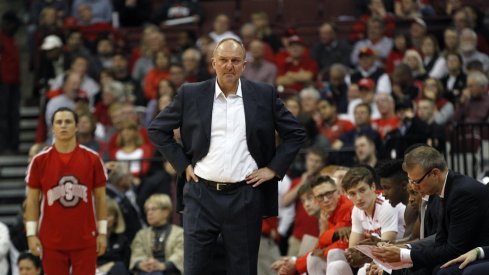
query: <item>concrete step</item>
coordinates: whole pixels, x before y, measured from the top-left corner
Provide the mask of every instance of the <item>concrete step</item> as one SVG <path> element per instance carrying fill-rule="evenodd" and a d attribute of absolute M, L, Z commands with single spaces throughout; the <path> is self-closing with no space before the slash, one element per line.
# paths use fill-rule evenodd
<path fill-rule="evenodd" d="M 21 117 L 36 117 L 39 115 L 40 109 L 41 108 L 37 107 L 30 106 L 28 107 L 21 107 L 20 109 L 20 113 Z"/>
<path fill-rule="evenodd" d="M 5 178 L 21 178 L 25 177 L 25 172 L 26 174 L 27 167 L 2 167 L 0 170 L 0 177 Z"/>
<path fill-rule="evenodd" d="M 21 131 L 28 130 L 36 129 L 38 123 L 37 118 L 33 118 L 31 119 L 21 119 L 20 123 L 20 127 Z"/>
<path fill-rule="evenodd" d="M 25 180 L 24 178 L 21 178 L 17 179 L 0 179 L 0 190 L 8 190 L 15 189 L 19 190 L 20 189 L 25 190 L 26 184 L 25 185 Z"/>
<path fill-rule="evenodd" d="M 25 130 L 21 132 L 19 137 L 21 142 L 27 142 L 31 143 L 35 142 L 36 133 L 35 131 L 31 131 Z"/>
<path fill-rule="evenodd" d="M 33 142 L 21 142 L 19 146 L 19 153 L 24 155 L 28 155 L 28 154 L 30 147 L 35 143 Z"/>
<path fill-rule="evenodd" d="M 12 190 L 4 190 L 0 191 L 0 199 L 23 199 L 25 196 L 25 189 L 22 190 L 18 189 L 14 189 Z"/>
<path fill-rule="evenodd" d="M 0 205 L 0 214 L 1 216 L 12 215 L 17 215 L 21 210 L 22 209 L 21 205 L 15 204 L 12 204 L 8 205 Z"/>
<path fill-rule="evenodd" d="M 0 156 L 0 167 L 9 166 L 15 166 L 13 165 L 20 166 L 26 166 L 27 164 L 27 156 L 21 155 L 6 155 L 8 156 L 3 155 L 5 156 Z"/>

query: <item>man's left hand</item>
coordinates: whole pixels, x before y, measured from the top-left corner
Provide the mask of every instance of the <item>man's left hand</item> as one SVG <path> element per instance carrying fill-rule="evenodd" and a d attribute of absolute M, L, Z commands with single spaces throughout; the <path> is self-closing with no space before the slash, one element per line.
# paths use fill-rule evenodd
<path fill-rule="evenodd" d="M 382 261 L 387 262 L 397 262 L 401 261 L 400 252 L 400 248 L 396 246 L 392 245 L 385 245 L 380 247 L 372 249 L 372 254 L 378 258 Z"/>
<path fill-rule="evenodd" d="M 257 170 L 256 170 L 246 177 L 246 183 L 249 184 L 254 184 L 252 185 L 253 187 L 257 187 L 260 185 L 264 182 L 268 181 L 271 179 L 276 176 L 276 172 L 269 168 L 268 167 L 264 167 Z"/>
<path fill-rule="evenodd" d="M 105 235 L 99 234 L 97 237 L 96 244 L 97 242 L 97 255 L 100 256 L 104 254 L 106 250 L 107 244 L 107 236 Z"/>

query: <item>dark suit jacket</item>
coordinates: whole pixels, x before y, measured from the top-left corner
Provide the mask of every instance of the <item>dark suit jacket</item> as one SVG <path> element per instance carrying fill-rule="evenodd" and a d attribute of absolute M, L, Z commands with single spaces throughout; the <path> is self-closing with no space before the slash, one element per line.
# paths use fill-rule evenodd
<path fill-rule="evenodd" d="M 278 200 L 277 181 L 284 176 L 290 164 L 305 140 L 305 133 L 303 129 L 278 97 L 275 89 L 270 85 L 252 82 L 241 78 L 246 128 L 246 137 L 249 151 L 259 168 L 268 167 L 277 172 L 279 176 L 261 185 L 258 190 L 264 193 L 263 215 L 267 216 L 278 215 Z M 182 179 L 179 182 L 179 190 L 183 189 L 186 167 L 190 164 L 194 165 L 208 154 L 210 143 L 212 113 L 216 80 L 212 79 L 202 82 L 183 85 L 179 90 L 174 101 L 154 119 L 148 129 L 149 136 L 155 146 L 173 166 Z M 173 129 L 180 128 L 182 145 L 177 144 L 173 136 Z M 276 148 L 275 140 L 275 129 L 283 142 Z M 181 198 L 179 198 L 179 209 L 182 210 Z"/>
<path fill-rule="evenodd" d="M 433 267 L 439 265 L 459 256 L 469 250 L 482 245 L 489 245 L 489 188 L 469 177 L 461 175 L 452 171 L 449 171 L 445 188 L 444 201 L 440 203 L 441 207 L 441 213 L 435 240 L 433 246 L 422 246 L 413 244 L 411 252 L 411 256 L 415 269 L 421 267 Z"/>

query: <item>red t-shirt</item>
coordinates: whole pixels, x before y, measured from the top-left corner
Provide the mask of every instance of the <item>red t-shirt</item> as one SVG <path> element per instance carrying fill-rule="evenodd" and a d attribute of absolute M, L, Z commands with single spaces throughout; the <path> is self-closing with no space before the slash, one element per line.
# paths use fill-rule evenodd
<path fill-rule="evenodd" d="M 282 61 L 277 62 L 277 67 L 278 71 L 277 76 L 282 76 L 289 72 L 298 72 L 302 70 L 311 72 L 313 75 L 311 81 L 314 81 L 317 74 L 319 70 L 317 65 L 315 61 L 308 57 L 302 57 L 298 64 L 294 64 L 293 62 L 289 62 L 287 58 Z M 285 87 L 289 88 L 299 92 L 304 88 L 304 84 L 300 82 L 296 82 L 292 84 Z"/>
<path fill-rule="evenodd" d="M 20 84 L 20 52 L 17 46 L 14 38 L 6 35 L 0 31 L 0 83 L 15 85 Z"/>
<path fill-rule="evenodd" d="M 393 116 L 392 118 L 386 119 L 380 118 L 372 121 L 371 126 L 377 131 L 381 137 L 383 139 L 386 134 L 391 131 L 398 128 L 400 124 L 400 120 L 397 116 Z"/>
<path fill-rule="evenodd" d="M 350 121 L 340 119 L 336 119 L 336 120 L 332 125 L 328 125 L 324 123 L 320 125 L 320 133 L 327 138 L 330 143 L 332 143 L 338 139 L 342 134 L 351 130 L 355 127 Z"/>
<path fill-rule="evenodd" d="M 295 207 L 296 212 L 294 220 L 294 228 L 292 234 L 296 239 L 301 240 L 304 234 L 307 234 L 313 236 L 319 236 L 319 231 L 318 218 L 313 216 L 309 216 L 303 207 L 301 202 L 298 199 L 296 203 L 296 209 Z M 290 189 L 294 188 L 296 186 L 302 181 L 300 177 L 293 180 Z"/>
<path fill-rule="evenodd" d="M 59 153 L 53 145 L 43 152 L 35 156 L 28 168 L 26 178 L 27 185 L 31 188 L 41 190 L 42 194 L 39 237 L 44 247 L 55 249 L 61 249 L 72 250 L 96 246 L 96 221 L 93 198 L 93 190 L 98 187 L 104 187 L 107 181 L 107 175 L 102 161 L 97 153 L 81 145 L 77 145 L 73 152 L 66 154 Z"/>
<path fill-rule="evenodd" d="M 344 249 L 348 248 L 348 242 L 340 240 L 333 242 L 332 240 L 334 233 L 338 228 L 345 227 L 352 227 L 352 222 L 351 215 L 353 207 L 353 203 L 349 199 L 341 195 L 336 208 L 333 212 L 328 219 L 328 229 L 320 235 L 316 248 L 325 249 L 322 255 L 327 256 L 328 251 L 335 248 Z M 296 270 L 301 274 L 307 272 L 307 257 L 308 253 L 297 259 L 296 264 Z"/>

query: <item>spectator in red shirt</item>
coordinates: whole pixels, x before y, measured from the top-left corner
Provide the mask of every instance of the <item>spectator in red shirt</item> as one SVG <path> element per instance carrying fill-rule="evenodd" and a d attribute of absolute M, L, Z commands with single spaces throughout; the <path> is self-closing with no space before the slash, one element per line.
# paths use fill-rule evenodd
<path fill-rule="evenodd" d="M 298 258 L 286 258 L 282 260 L 283 264 L 280 268 L 279 274 L 283 274 L 292 275 L 297 273 L 302 274 L 308 272 L 311 274 L 322 274 L 316 269 L 321 263 L 325 264 L 325 258 L 327 257 L 329 250 L 334 248 L 345 249 L 348 247 L 348 239 L 351 229 L 351 214 L 353 207 L 353 203 L 347 198 L 339 193 L 338 189 L 334 180 L 328 176 L 317 177 L 311 184 L 312 193 L 320 208 L 320 236 L 317 244 L 314 250 Z"/>
<path fill-rule="evenodd" d="M 303 54 L 305 49 L 305 42 L 299 36 L 295 35 L 288 38 L 288 44 L 287 51 L 289 55 L 284 61 L 279 61 L 277 65 L 278 73 L 276 84 L 288 88 L 298 91 L 302 90 L 306 85 L 314 81 L 315 76 L 318 72 L 318 67 L 315 61 L 309 57 L 305 57 Z"/>
<path fill-rule="evenodd" d="M 386 134 L 391 131 L 398 128 L 400 124 L 400 121 L 395 112 L 395 103 L 393 98 L 391 95 L 382 93 L 383 94 L 379 94 L 375 97 L 375 101 L 379 111 L 381 117 L 372 121 L 372 127 L 378 131 L 382 139 L 383 139 Z"/>
<path fill-rule="evenodd" d="M 154 68 L 149 71 L 146 76 L 144 82 L 144 90 L 145 96 L 148 101 L 156 98 L 157 96 L 158 85 L 161 80 L 169 78 L 170 58 L 169 54 L 163 51 L 159 51 L 155 53 L 153 61 L 154 63 Z"/>
<path fill-rule="evenodd" d="M 307 154 L 305 163 L 306 167 L 306 170 L 301 177 L 295 178 L 292 183 L 291 188 L 283 197 L 283 205 L 288 206 L 295 202 L 296 206 L 296 215 L 294 219 L 294 227 L 292 235 L 289 239 L 289 243 L 288 256 L 297 256 L 300 243 L 304 234 L 315 236 L 318 236 L 319 231 L 317 218 L 313 217 L 310 217 L 301 203 L 297 203 L 297 200 L 301 197 L 298 192 L 301 187 L 307 184 L 315 177 L 323 166 L 324 162 L 324 153 L 319 149 L 310 149 Z"/>
<path fill-rule="evenodd" d="M 14 35 L 20 26 L 21 22 L 14 12 L 8 11 L 3 14 L 0 32 L 0 134 L 0 154 L 16 152 L 18 150 L 19 140 L 20 99 L 21 95 L 19 88 L 20 82 L 20 53 L 15 41 Z"/>
<path fill-rule="evenodd" d="M 318 110 L 320 114 L 322 120 L 319 126 L 320 133 L 327 138 L 330 144 L 337 140 L 342 134 L 353 129 L 354 125 L 350 121 L 337 118 L 336 106 L 331 99 L 321 99 L 318 104 Z"/>

